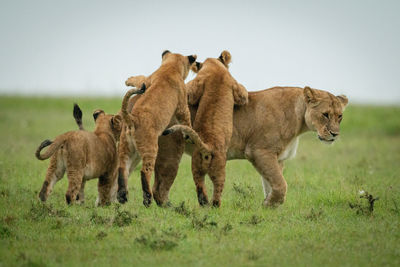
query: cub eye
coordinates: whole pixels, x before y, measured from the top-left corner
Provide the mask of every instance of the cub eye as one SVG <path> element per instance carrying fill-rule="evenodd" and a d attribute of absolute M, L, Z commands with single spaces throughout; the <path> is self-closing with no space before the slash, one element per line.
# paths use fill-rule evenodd
<path fill-rule="evenodd" d="M 329 114 L 327 113 L 323 113 L 323 116 L 329 119 Z"/>
<path fill-rule="evenodd" d="M 339 123 L 342 119 L 342 114 L 341 114 L 339 116 L 338 114 Z"/>

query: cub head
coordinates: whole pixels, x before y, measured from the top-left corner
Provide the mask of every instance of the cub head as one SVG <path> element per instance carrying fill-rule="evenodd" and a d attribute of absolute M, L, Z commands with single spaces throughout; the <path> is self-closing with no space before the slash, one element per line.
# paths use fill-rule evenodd
<path fill-rule="evenodd" d="M 108 132 L 112 134 L 117 142 L 119 139 L 122 128 L 122 116 L 119 114 L 115 115 L 107 114 L 102 110 L 99 109 L 94 111 L 93 116 L 93 117 L 95 121 L 95 132 Z"/>
<path fill-rule="evenodd" d="M 197 56 L 195 55 L 183 56 L 183 55 L 176 53 L 172 53 L 168 50 L 165 50 L 162 54 L 162 64 L 170 64 L 168 63 L 179 64 L 183 69 L 183 79 L 186 79 L 190 69 L 191 69 L 193 64 L 194 66 L 197 58 Z"/>
<path fill-rule="evenodd" d="M 325 91 L 313 89 L 309 87 L 305 87 L 303 92 L 306 105 L 305 121 L 308 128 L 318 133 L 318 138 L 325 143 L 331 144 L 337 139 L 340 133 L 340 126 L 343 116 L 343 112 L 348 103 L 347 97 L 343 95 L 335 96 Z"/>

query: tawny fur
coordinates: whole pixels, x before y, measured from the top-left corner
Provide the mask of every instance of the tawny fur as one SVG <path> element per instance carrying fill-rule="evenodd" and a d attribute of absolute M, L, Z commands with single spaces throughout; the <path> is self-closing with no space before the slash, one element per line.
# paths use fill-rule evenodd
<path fill-rule="evenodd" d="M 321 141 L 331 143 L 336 140 L 340 132 L 340 123 L 342 119 L 342 114 L 348 102 L 346 96 L 335 96 L 325 91 L 308 88 L 290 87 L 275 87 L 263 91 L 249 92 L 247 105 L 235 108 L 233 114 L 233 133 L 226 156 L 228 160 L 237 159 L 248 159 L 260 174 L 263 182 L 265 197 L 264 206 L 276 206 L 284 202 L 287 189 L 287 185 L 283 175 L 283 163 L 287 159 L 286 155 L 294 155 L 296 147 L 292 147 L 292 151 L 288 151 L 293 144 L 298 144 L 297 140 L 301 134 L 310 131 L 317 132 Z M 158 157 L 166 159 L 158 164 L 154 167 L 162 172 L 171 174 L 160 177 L 158 191 L 154 191 L 155 197 L 159 192 L 163 192 L 162 197 L 158 201 L 161 205 L 168 202 L 168 194 L 176 176 L 179 161 L 182 156 L 179 149 L 175 155 L 168 150 L 164 150 L 163 147 L 181 147 L 185 140 L 175 140 L 172 136 L 166 136 L 159 148 Z M 186 144 L 185 151 L 189 156 L 193 153 L 194 145 Z M 190 106 L 192 121 L 196 118 L 197 106 Z M 134 158 L 138 153 L 132 150 L 129 154 Z M 329 114 L 327 119 L 324 113 Z"/>
<path fill-rule="evenodd" d="M 130 113 L 126 111 L 129 99 L 132 92 L 128 91 L 124 98 L 122 105 L 122 114 L 126 127 L 124 138 L 129 139 L 131 144 L 135 146 L 142 160 L 141 178 L 143 193 L 143 205 L 150 206 L 153 195 L 150 186 L 151 176 L 154 170 L 158 149 L 158 137 L 169 124 L 173 116 L 181 123 L 191 127 L 190 115 L 187 103 L 187 95 L 184 82 L 193 63 L 195 62 L 196 56 L 184 56 L 165 51 L 162 56 L 162 64 L 154 73 L 144 79 L 146 89 L 146 93 L 138 99 Z M 126 187 L 123 183 L 123 179 L 120 179 L 120 188 L 118 193 L 120 201 L 125 198 Z M 130 83 L 128 78 L 127 84 L 137 85 L 137 81 Z"/>
<path fill-rule="evenodd" d="M 208 200 L 207 191 L 205 187 L 205 175 L 208 174 L 213 183 L 214 188 L 212 204 L 219 207 L 221 202 L 221 195 L 223 190 L 225 179 L 225 175 L 226 155 L 232 134 L 233 124 L 233 111 L 234 105 L 245 105 L 248 101 L 248 94 L 245 88 L 234 79 L 228 71 L 228 65 L 231 60 L 231 54 L 227 51 L 223 51 L 219 58 L 208 58 L 202 64 L 195 79 L 188 83 L 187 87 L 190 105 L 198 105 L 196 117 L 193 123 L 193 129 L 185 126 L 175 125 L 168 130 L 173 132 L 180 130 L 192 140 L 196 146 L 193 152 L 192 159 L 192 172 L 200 205 L 208 204 Z"/>
<path fill-rule="evenodd" d="M 116 144 L 120 134 L 122 123 L 122 118 L 118 115 L 109 115 L 100 110 L 95 111 L 94 116 L 96 125 L 94 133 L 83 130 L 81 119 L 81 112 L 77 104 L 74 108 L 74 116 L 78 125 L 82 129 L 78 131 L 70 131 L 56 137 L 53 142 L 46 140 L 40 145 L 35 154 L 39 160 L 44 160 L 50 158 L 50 164 L 47 170 L 46 177 L 38 197 L 43 201 L 46 201 L 55 183 L 63 177 L 65 172 L 67 172 L 68 182 L 68 189 L 66 193 L 66 201 L 69 205 L 77 200 L 80 202 L 84 202 L 84 187 L 87 180 L 94 178 L 99 178 L 98 187 L 99 196 L 96 204 L 101 205 L 108 204 L 116 194 L 117 186 L 117 168 L 118 166 Z M 47 150 L 41 154 L 41 150 L 48 146 Z"/>

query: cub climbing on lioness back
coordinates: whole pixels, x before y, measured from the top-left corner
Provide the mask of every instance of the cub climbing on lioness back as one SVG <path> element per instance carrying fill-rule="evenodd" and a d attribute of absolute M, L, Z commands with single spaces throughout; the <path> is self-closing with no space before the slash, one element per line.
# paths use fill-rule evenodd
<path fill-rule="evenodd" d="M 233 125 L 233 114 L 234 104 L 239 106 L 247 104 L 248 100 L 248 94 L 244 86 L 238 83 L 229 72 L 228 67 L 231 60 L 231 54 L 227 51 L 223 51 L 218 58 L 207 58 L 202 64 L 200 63 L 193 66 L 194 71 L 198 71 L 197 77 L 187 84 L 189 105 L 198 105 L 198 109 L 193 124 L 193 129 L 183 125 L 175 125 L 165 131 L 164 135 L 180 130 L 194 142 L 195 146 L 192 157 L 192 173 L 196 188 L 199 204 L 202 205 L 208 204 L 207 192 L 205 186 L 205 175 L 208 174 L 212 181 L 214 186 L 213 201 L 212 199 L 213 206 L 220 206 L 221 200 L 220 200 L 225 180 L 225 175 L 226 155 L 232 135 Z"/>
<path fill-rule="evenodd" d="M 141 88 L 147 92 L 137 100 L 131 112 L 127 110 L 129 99 L 133 92 L 131 89 L 126 94 L 123 101 L 121 110 L 123 118 L 126 124 L 125 131 L 130 132 L 126 136 L 133 140 L 136 147 L 142 160 L 141 178 L 143 193 L 143 205 L 150 206 L 153 195 L 150 186 L 151 176 L 154 170 L 158 149 L 158 139 L 162 132 L 169 124 L 174 115 L 179 122 L 187 126 L 191 127 L 190 114 L 187 103 L 187 95 L 184 82 L 192 66 L 196 59 L 196 55 L 185 56 L 165 50 L 162 54 L 162 62 L 160 67 L 151 75 L 143 79 L 144 82 Z M 127 192 L 124 177 L 120 175 L 118 181 L 119 184 L 118 195 L 119 200 L 123 202 L 126 198 Z"/>

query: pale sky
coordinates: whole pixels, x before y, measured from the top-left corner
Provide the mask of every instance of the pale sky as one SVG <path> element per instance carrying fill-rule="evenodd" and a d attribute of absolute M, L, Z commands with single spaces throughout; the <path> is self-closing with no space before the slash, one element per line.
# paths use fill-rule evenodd
<path fill-rule="evenodd" d="M 124 82 L 131 75 L 150 74 L 160 66 L 162 51 L 166 49 L 186 55 L 197 54 L 200 61 L 208 57 L 217 57 L 225 49 L 231 52 L 233 61 L 230 68 L 232 75 L 250 91 L 265 89 L 274 86 L 309 86 L 348 96 L 351 102 L 400 104 L 400 1 L 341 0 L 337 1 L 231 1 L 95 1 L 89 0 L 49 1 L 37 0 L 33 1 L 1 0 L 0 8 L 0 94 L 55 95 L 123 96 L 126 89 Z M 186 81 L 193 79 L 191 74 Z"/>

